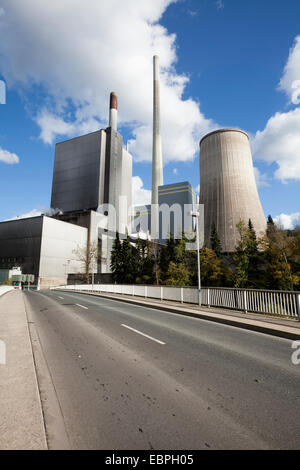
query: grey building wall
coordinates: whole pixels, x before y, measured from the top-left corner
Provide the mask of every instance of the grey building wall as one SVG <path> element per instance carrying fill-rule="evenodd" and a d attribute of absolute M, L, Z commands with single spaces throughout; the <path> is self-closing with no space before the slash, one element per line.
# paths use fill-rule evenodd
<path fill-rule="evenodd" d="M 82 272 L 82 265 L 73 251 L 77 246 L 86 247 L 88 229 L 54 219 L 44 216 L 22 219 L 0 223 L 0 269 L 8 269 L 14 266 L 20 266 L 22 270 L 23 274 L 34 274 L 40 281 L 41 287 L 48 287 L 66 282 L 66 274 Z"/>
<path fill-rule="evenodd" d="M 41 243 L 43 219 L 43 216 L 25 219 L 19 219 L 0 223 L 0 269 L 9 269 L 15 266 L 21 266 L 23 274 L 33 274 L 38 277 L 39 273 L 39 267 Z"/>
<path fill-rule="evenodd" d="M 78 249 L 84 251 L 87 245 L 88 229 L 44 216 L 43 221 L 41 245 L 39 273 L 41 287 L 48 287 L 66 282 L 67 274 L 81 273 L 85 271 L 84 263 L 80 260 L 78 256 L 74 251 Z"/>
<path fill-rule="evenodd" d="M 92 209 L 96 210 L 103 201 L 104 182 L 105 152 L 106 137 L 105 131 L 101 130 L 56 144 L 52 190 L 51 207 L 55 209 L 59 209 L 65 212 L 82 210 L 87 209 Z"/>
<path fill-rule="evenodd" d="M 65 213 L 55 217 L 59 220 L 64 220 L 77 225 L 81 225 L 88 228 L 90 241 L 97 240 L 98 233 L 95 227 L 96 213 L 97 209 L 103 214 L 108 215 L 105 228 L 113 232 L 117 230 L 121 233 L 131 230 L 131 220 L 130 211 L 132 199 L 132 156 L 123 147 L 123 138 L 117 131 L 109 128 L 57 144 L 56 149 L 53 180 L 51 207 L 59 209 Z M 103 256 L 101 266 L 101 272 L 110 272 L 110 256 L 111 242 L 104 237 L 102 245 Z M 114 209 L 110 211 L 107 205 L 111 205 Z"/>
<path fill-rule="evenodd" d="M 200 204 L 204 204 L 204 215 L 205 241 L 209 246 L 212 223 L 216 223 L 217 228 L 224 252 L 233 252 L 239 239 L 239 235 L 236 226 L 241 219 L 247 224 L 250 218 L 258 235 L 264 234 L 266 227 L 266 222 L 258 194 L 254 173 L 252 157 L 248 135 L 243 131 L 236 129 L 222 129 L 206 135 L 200 142 Z"/>
<path fill-rule="evenodd" d="M 121 233 L 126 233 L 126 228 L 130 234 L 131 232 L 131 222 L 132 216 L 131 212 L 132 204 L 132 156 L 128 151 L 123 148 L 122 157 L 122 166 L 121 189 L 121 195 L 124 199 L 120 206 L 119 211 L 119 228 Z"/>

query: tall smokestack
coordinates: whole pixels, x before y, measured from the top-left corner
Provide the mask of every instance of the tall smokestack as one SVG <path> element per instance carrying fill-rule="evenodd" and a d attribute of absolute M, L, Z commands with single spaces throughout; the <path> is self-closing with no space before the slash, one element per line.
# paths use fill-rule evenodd
<path fill-rule="evenodd" d="M 117 131 L 117 116 L 118 104 L 118 100 L 117 93 L 113 92 L 110 95 L 110 107 L 109 124 L 109 128 L 110 126 L 113 130 Z"/>
<path fill-rule="evenodd" d="M 162 146 L 160 124 L 160 104 L 159 81 L 159 60 L 158 56 L 154 56 L 153 59 L 154 88 L 153 91 L 153 148 L 152 171 L 152 204 L 158 204 L 158 187 L 163 185 L 163 175 L 162 152 Z"/>

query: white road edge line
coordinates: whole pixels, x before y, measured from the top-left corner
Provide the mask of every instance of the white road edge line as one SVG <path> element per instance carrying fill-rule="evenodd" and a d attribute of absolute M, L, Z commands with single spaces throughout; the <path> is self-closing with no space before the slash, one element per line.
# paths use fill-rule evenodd
<path fill-rule="evenodd" d="M 86 307 L 80 304 L 74 304 L 84 309 L 88 309 L 88 307 Z"/>
<path fill-rule="evenodd" d="M 58 298 L 64 300 L 64 298 L 59 296 L 58 297 Z"/>
<path fill-rule="evenodd" d="M 157 342 L 159 344 L 163 345 L 167 344 L 163 342 L 146 334 L 127 325 L 123 324 L 120 325 L 130 330 L 147 338 L 152 340 L 153 341 Z"/>

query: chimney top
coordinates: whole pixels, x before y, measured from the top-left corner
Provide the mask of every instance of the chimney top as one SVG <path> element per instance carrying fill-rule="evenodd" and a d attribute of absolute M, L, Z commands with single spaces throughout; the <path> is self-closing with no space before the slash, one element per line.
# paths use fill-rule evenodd
<path fill-rule="evenodd" d="M 110 97 L 110 109 L 116 109 L 117 111 L 118 107 L 118 96 L 116 92 L 111 92 Z"/>

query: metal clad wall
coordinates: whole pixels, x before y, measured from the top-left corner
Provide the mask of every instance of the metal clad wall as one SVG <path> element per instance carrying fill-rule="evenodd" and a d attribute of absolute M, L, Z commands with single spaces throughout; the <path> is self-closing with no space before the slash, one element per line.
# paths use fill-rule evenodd
<path fill-rule="evenodd" d="M 165 185 L 159 187 L 158 191 L 158 195 L 159 205 L 165 204 L 170 207 L 176 204 L 180 205 L 182 213 L 181 223 L 183 227 L 175 226 L 174 221 L 174 216 L 172 213 L 170 217 L 169 230 L 174 236 L 180 236 L 183 229 L 187 230 L 191 230 L 193 226 L 192 218 L 188 214 L 192 209 L 191 205 L 195 203 L 195 193 L 192 187 L 188 181 L 173 184 Z M 163 219 L 162 214 L 160 214 L 160 239 L 163 239 L 162 233 Z M 186 227 L 183 225 L 186 224 Z"/>
<path fill-rule="evenodd" d="M 101 130 L 93 133 L 82 136 L 60 143 L 56 145 L 52 192 L 51 208 L 57 208 L 67 212 L 88 209 L 97 209 L 100 197 L 100 176 L 101 170 L 100 166 L 101 158 Z"/>
<path fill-rule="evenodd" d="M 22 270 L 24 274 L 33 274 L 38 275 L 42 232 L 43 216 L 31 218 L 10 221 L 0 223 L 0 268 L 10 268 L 14 266 L 21 266 Z"/>
<path fill-rule="evenodd" d="M 133 232 L 141 231 L 147 233 L 148 230 L 151 231 L 151 205 L 148 205 L 144 206 L 136 206 L 134 209 L 134 217 L 132 225 L 133 225 Z"/>

